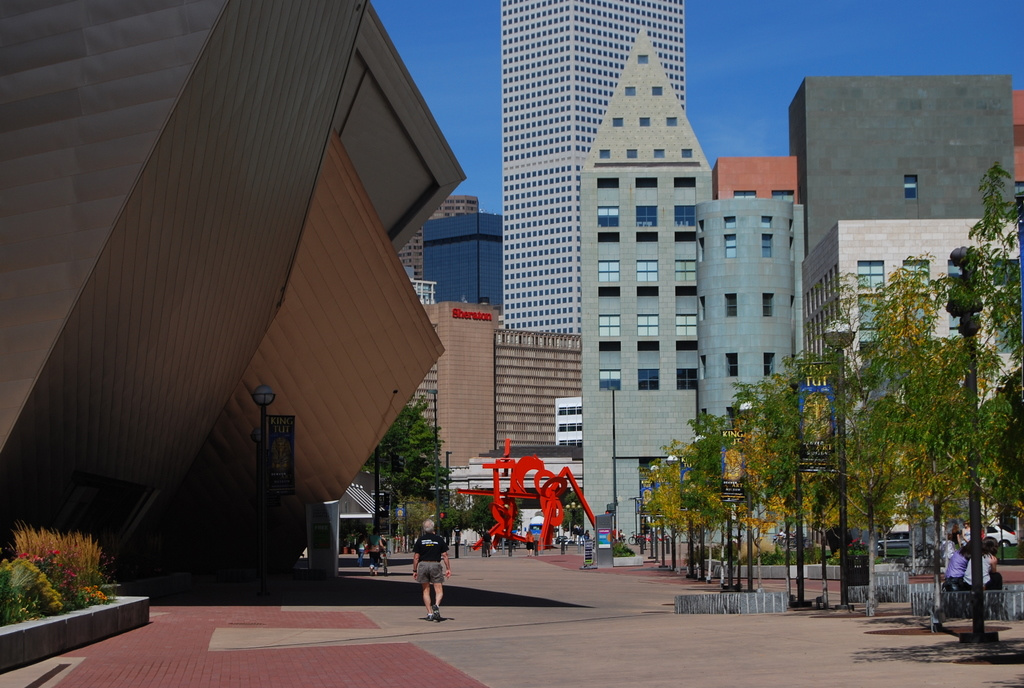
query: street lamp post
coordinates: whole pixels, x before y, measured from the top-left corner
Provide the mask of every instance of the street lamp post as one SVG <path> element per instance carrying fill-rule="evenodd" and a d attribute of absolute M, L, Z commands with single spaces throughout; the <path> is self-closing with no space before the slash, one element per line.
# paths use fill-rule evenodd
<path fill-rule="evenodd" d="M 616 434 L 616 409 L 615 396 L 616 388 L 611 386 L 612 408 L 612 473 L 613 493 L 612 526 L 613 534 L 617 532 L 618 528 L 617 491 L 617 457 Z"/>
<path fill-rule="evenodd" d="M 437 397 L 438 393 L 437 389 L 426 390 L 427 394 L 433 395 L 433 414 L 435 461 L 435 524 L 436 532 L 440 532 L 440 486 L 439 465 L 440 467 L 439 454 L 438 419 L 437 407 L 438 403 Z"/>
<path fill-rule="evenodd" d="M 839 407 L 837 436 L 839 506 L 840 564 L 840 602 L 839 609 L 850 610 L 848 590 L 849 579 L 847 558 L 848 552 L 848 503 L 847 480 L 846 431 L 845 396 L 845 371 L 846 359 L 845 352 L 853 343 L 854 333 L 848 329 L 838 329 L 824 333 L 825 342 L 838 352 L 837 388 L 836 394 Z"/>
<path fill-rule="evenodd" d="M 260 588 L 259 595 L 264 596 L 268 594 L 267 587 L 267 495 L 269 435 L 267 425 L 267 416 L 266 409 L 274 400 L 276 395 L 268 385 L 260 385 L 251 394 L 253 401 L 260 407 L 260 426 L 257 467 L 257 515 L 258 527 L 257 538 L 258 560 L 258 572 L 260 580 Z"/>

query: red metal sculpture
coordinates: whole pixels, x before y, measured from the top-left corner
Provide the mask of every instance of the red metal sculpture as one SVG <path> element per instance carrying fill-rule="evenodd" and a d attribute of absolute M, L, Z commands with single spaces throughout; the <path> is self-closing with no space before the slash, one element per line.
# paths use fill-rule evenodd
<path fill-rule="evenodd" d="M 554 530 L 563 523 L 564 511 L 561 499 L 571 486 L 577 494 L 590 523 L 594 524 L 594 516 L 569 467 L 564 467 L 557 475 L 546 468 L 544 461 L 536 455 L 526 456 L 519 459 L 510 459 L 511 441 L 506 438 L 504 456 L 482 467 L 493 470 L 493 490 L 458 489 L 459 494 L 493 496 L 494 500 L 491 507 L 496 523 L 489 531 L 496 547 L 502 538 L 524 542 L 527 538 L 514 532 L 517 513 L 516 499 L 539 499 L 544 521 L 540 536 L 537 540 L 537 547 L 551 548 Z M 534 473 L 532 482 L 535 492 L 527 491 L 527 476 Z M 503 476 L 509 478 L 509 487 L 504 490 L 500 489 Z M 474 546 L 475 550 L 484 544 L 482 538 Z"/>

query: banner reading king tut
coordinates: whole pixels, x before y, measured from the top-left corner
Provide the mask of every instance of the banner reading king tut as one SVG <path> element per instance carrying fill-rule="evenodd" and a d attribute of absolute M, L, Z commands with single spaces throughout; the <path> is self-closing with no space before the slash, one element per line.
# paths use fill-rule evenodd
<path fill-rule="evenodd" d="M 295 491 L 294 466 L 295 426 L 295 416 L 267 415 L 270 461 L 268 490 L 270 494 L 283 495 L 293 495 Z"/>
<path fill-rule="evenodd" d="M 742 453 L 739 449 L 722 447 L 722 478 L 721 501 L 728 503 L 745 502 L 745 494 L 743 486 L 743 479 L 745 471 L 744 458 Z M 725 433 L 739 439 L 740 433 L 733 431 Z"/>
<path fill-rule="evenodd" d="M 799 471 L 804 472 L 834 471 L 836 425 L 835 420 L 835 398 L 833 389 L 825 377 L 816 377 L 812 372 L 800 382 L 798 389 L 800 420 L 800 460 Z"/>

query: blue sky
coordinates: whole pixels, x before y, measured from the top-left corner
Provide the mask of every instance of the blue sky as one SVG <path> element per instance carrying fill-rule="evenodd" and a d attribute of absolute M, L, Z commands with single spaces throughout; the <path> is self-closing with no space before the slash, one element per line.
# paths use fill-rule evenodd
<path fill-rule="evenodd" d="M 949 0 L 896 2 L 833 0 L 688 0 L 687 5 L 687 114 L 710 162 L 721 156 L 788 155 L 788 106 L 804 76 L 971 74 L 1013 74 L 1014 89 L 1024 89 L 1024 0 L 985 0 L 969 4 Z M 468 177 L 455 193 L 479 196 L 482 210 L 501 213 L 500 0 L 377 0 L 374 6 Z"/>

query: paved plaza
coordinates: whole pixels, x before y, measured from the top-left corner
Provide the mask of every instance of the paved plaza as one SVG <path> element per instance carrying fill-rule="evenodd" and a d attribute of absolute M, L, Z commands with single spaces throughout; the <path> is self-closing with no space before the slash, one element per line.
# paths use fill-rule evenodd
<path fill-rule="evenodd" d="M 191 592 L 153 601 L 150 625 L 1 676 L 0 688 L 159 686 L 163 687 L 410 686 L 417 688 L 497 688 L 639 686 L 1024 686 L 1024 622 L 989 622 L 987 628 L 1000 631 L 1001 643 L 981 646 L 960 644 L 953 635 L 924 633 L 924 619 L 911 617 L 906 605 L 884 605 L 879 616 L 869 619 L 858 613 L 811 610 L 759 616 L 674 615 L 675 594 L 716 591 L 719 586 L 686 579 L 649 562 L 642 568 L 579 571 L 582 557 L 574 553 L 527 558 L 519 551 L 514 557 L 472 555 L 452 560 L 453 571 L 442 608 L 445 622 L 424 621 L 419 586 L 411 579 L 409 555 L 393 556 L 391 576 L 374 576 L 345 556 L 339 579 L 318 582 L 271 578 L 269 598 L 256 596 L 257 584 L 220 584 L 198 577 Z M 1024 569 L 1003 567 L 1009 581 L 1024 579 Z M 820 582 L 808 581 L 808 599 L 820 594 Z M 969 629 L 969 620 L 946 624 Z M 770 581 L 766 586 L 777 590 L 783 581 Z"/>

